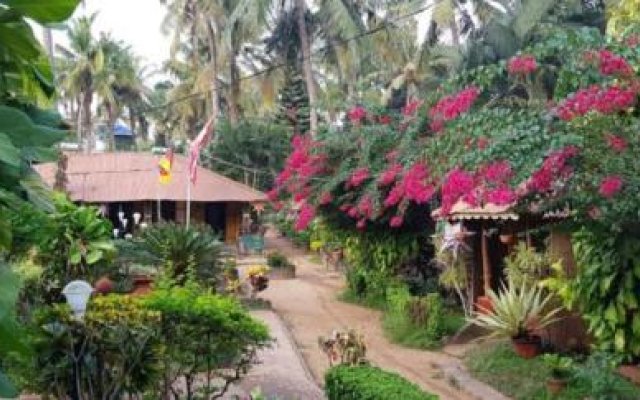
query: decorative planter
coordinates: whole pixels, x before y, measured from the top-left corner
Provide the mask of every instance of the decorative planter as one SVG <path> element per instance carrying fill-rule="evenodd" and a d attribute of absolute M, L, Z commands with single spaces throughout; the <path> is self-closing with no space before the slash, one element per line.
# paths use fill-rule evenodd
<path fill-rule="evenodd" d="M 540 337 L 536 336 L 525 336 L 527 337 L 512 338 L 512 344 L 515 351 L 519 356 L 523 358 L 528 359 L 534 358 L 540 354 L 541 348 L 541 342 Z"/>
<path fill-rule="evenodd" d="M 272 279 L 294 279 L 296 276 L 296 267 L 293 265 L 284 267 L 272 268 L 269 272 L 269 277 Z"/>
<path fill-rule="evenodd" d="M 489 313 L 493 311 L 493 307 L 491 298 L 487 296 L 479 296 L 476 301 L 475 306 L 476 310 L 480 313 L 485 314 Z"/>
<path fill-rule="evenodd" d="M 114 287 L 114 283 L 106 276 L 103 276 L 94 283 L 94 288 L 97 293 L 102 294 L 107 294 L 113 291 Z"/>
<path fill-rule="evenodd" d="M 515 235 L 511 234 L 500 234 L 499 237 L 501 242 L 506 245 L 511 245 L 515 243 L 515 239 L 516 239 Z"/>
<path fill-rule="evenodd" d="M 567 380 L 562 378 L 552 378 L 554 377 L 550 378 L 546 381 L 546 385 L 548 393 L 552 395 L 556 395 L 563 391 L 566 387 L 567 383 Z"/>
<path fill-rule="evenodd" d="M 146 276 L 135 276 L 133 279 L 133 289 L 131 293 L 133 295 L 143 295 L 151 292 L 152 288 L 151 286 L 153 282 L 153 278 Z"/>

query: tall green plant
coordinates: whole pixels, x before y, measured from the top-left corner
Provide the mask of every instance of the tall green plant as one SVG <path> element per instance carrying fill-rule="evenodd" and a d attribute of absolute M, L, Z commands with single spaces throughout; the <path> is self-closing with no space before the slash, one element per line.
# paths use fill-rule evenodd
<path fill-rule="evenodd" d="M 124 256 L 134 261 L 157 268 L 180 282 L 185 282 L 191 272 L 202 282 L 212 286 L 216 283 L 221 267 L 220 259 L 222 248 L 222 244 L 210 228 L 205 226 L 186 226 L 173 223 L 165 223 L 151 226 L 142 231 L 138 237 L 134 238 L 132 242 L 121 248 Z"/>

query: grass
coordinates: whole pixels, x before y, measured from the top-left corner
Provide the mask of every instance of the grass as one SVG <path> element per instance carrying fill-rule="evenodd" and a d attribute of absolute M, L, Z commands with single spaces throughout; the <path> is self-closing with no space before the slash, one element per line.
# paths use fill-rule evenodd
<path fill-rule="evenodd" d="M 433 349 L 441 347 L 443 343 L 443 338 L 453 335 L 464 325 L 465 321 L 464 317 L 460 314 L 452 311 L 447 311 L 443 318 L 443 328 L 440 337 L 434 338 L 432 333 L 428 331 L 426 327 L 417 326 L 411 322 L 405 317 L 396 313 L 387 312 L 384 316 L 383 321 L 383 328 L 386 336 L 393 342 L 406 347 L 420 349 Z"/>
<path fill-rule="evenodd" d="M 338 295 L 338 300 L 343 302 L 357 305 L 378 310 L 383 311 L 386 307 L 386 299 L 381 296 L 371 296 L 363 297 L 356 295 L 353 291 L 348 288 L 346 288 L 343 292 Z"/>
<path fill-rule="evenodd" d="M 471 353 L 466 360 L 467 367 L 473 376 L 516 400 L 545 400 L 549 399 L 564 400 L 582 400 L 586 398 L 620 400 L 640 399 L 640 389 L 618 375 L 602 370 L 602 375 L 607 374 L 606 378 L 611 378 L 614 382 L 614 389 L 608 393 L 606 397 L 592 397 L 591 381 L 574 377 L 563 392 L 553 398 L 547 393 L 545 383 L 550 374 L 550 369 L 540 357 L 528 360 L 521 358 L 515 354 L 509 343 L 502 342 L 495 344 L 480 347 Z"/>

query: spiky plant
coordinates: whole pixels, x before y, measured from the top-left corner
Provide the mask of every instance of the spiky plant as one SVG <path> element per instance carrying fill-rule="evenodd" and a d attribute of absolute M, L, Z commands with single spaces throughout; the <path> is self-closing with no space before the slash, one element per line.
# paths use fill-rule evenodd
<path fill-rule="evenodd" d="M 545 290 L 537 286 L 524 283 L 520 286 L 513 285 L 511 281 L 507 284 L 503 284 L 498 294 L 492 291 L 488 293 L 492 303 L 492 310 L 484 309 L 469 321 L 490 331 L 490 336 L 497 337 L 522 338 L 530 337 L 534 330 L 543 329 L 558 320 L 557 314 L 563 309 L 560 307 L 552 307 L 551 302 L 553 298 L 552 294 L 545 294 Z"/>

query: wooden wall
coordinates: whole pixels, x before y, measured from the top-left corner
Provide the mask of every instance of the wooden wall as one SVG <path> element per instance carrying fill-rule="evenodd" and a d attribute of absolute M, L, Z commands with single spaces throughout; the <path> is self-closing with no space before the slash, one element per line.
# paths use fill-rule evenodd
<path fill-rule="evenodd" d="M 226 204 L 226 221 L 225 238 L 225 242 L 231 244 L 235 243 L 239 239 L 240 228 L 242 217 L 243 203 L 231 202 Z"/>

